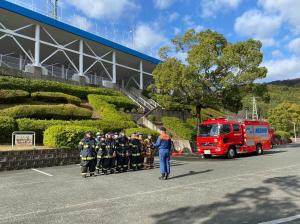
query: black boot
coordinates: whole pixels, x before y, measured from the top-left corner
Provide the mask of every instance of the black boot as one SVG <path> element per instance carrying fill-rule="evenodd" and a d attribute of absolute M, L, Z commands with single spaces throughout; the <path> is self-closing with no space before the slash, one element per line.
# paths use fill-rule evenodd
<path fill-rule="evenodd" d="M 167 180 L 169 175 L 170 174 L 166 174 L 165 178 L 163 179 Z"/>

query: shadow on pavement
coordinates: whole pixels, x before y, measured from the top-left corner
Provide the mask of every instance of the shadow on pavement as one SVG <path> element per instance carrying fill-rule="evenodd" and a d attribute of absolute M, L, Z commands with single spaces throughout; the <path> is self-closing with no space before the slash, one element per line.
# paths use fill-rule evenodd
<path fill-rule="evenodd" d="M 152 216 L 156 221 L 157 224 L 179 224 L 183 223 L 188 224 L 200 223 L 205 224 L 231 224 L 254 223 L 258 223 L 290 216 L 293 215 L 299 214 L 300 210 L 298 206 L 292 201 L 293 197 L 285 196 L 279 198 L 272 195 L 273 190 L 270 185 L 286 192 L 286 191 L 292 196 L 294 195 L 294 191 L 298 191 L 299 185 L 299 178 L 295 176 L 288 176 L 284 177 L 270 178 L 264 181 L 265 185 L 254 188 L 246 188 L 234 193 L 229 193 L 222 199 L 216 202 L 210 204 L 197 206 L 190 206 L 168 211 L 164 213 L 158 214 Z M 290 189 L 285 189 L 286 186 Z"/>
<path fill-rule="evenodd" d="M 206 173 L 213 171 L 212 169 L 208 169 L 210 170 L 198 171 L 199 172 L 193 171 L 189 171 L 188 173 L 180 175 L 174 176 L 169 177 L 169 180 L 172 179 L 182 178 L 183 177 L 195 175 Z"/>

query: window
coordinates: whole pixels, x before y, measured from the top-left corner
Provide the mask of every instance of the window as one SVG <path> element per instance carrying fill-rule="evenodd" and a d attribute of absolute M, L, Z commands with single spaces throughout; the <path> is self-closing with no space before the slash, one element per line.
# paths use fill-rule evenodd
<path fill-rule="evenodd" d="M 233 124 L 233 131 L 236 132 L 240 132 L 240 125 L 238 124 Z"/>
<path fill-rule="evenodd" d="M 222 125 L 220 132 L 223 134 L 227 134 L 231 132 L 231 126 L 229 124 L 226 124 Z"/>
<path fill-rule="evenodd" d="M 218 136 L 219 134 L 219 128 L 220 128 L 218 124 L 209 124 L 205 125 L 200 125 L 199 128 L 199 132 L 200 136 L 206 137 L 213 136 Z"/>

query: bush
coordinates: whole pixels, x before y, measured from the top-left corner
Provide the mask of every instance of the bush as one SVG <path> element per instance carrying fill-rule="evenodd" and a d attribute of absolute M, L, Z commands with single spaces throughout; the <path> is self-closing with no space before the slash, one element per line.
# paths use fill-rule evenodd
<path fill-rule="evenodd" d="M 80 98 L 59 92 L 34 92 L 36 93 L 31 93 L 31 97 L 33 100 L 47 102 L 64 103 L 68 103 L 78 105 L 82 104 Z"/>
<path fill-rule="evenodd" d="M 281 139 L 285 139 L 286 140 L 291 138 L 291 134 L 287 132 L 283 131 L 277 131 L 276 130 L 275 135 L 280 137 Z"/>
<path fill-rule="evenodd" d="M 26 91 L 20 90 L 0 90 L 0 103 L 15 103 L 24 101 L 24 99 L 29 98 L 30 94 Z"/>
<path fill-rule="evenodd" d="M 130 135 L 134 133 L 142 133 L 144 138 L 146 138 L 150 133 L 153 137 L 153 139 L 156 139 L 159 135 L 159 133 L 150 129 L 146 128 L 127 128 L 129 129 L 125 129 L 125 134 L 129 136 Z"/>
<path fill-rule="evenodd" d="M 101 116 L 101 119 L 107 121 L 117 122 L 126 121 L 131 121 L 130 116 L 120 111 L 118 111 L 114 105 L 110 104 L 103 100 L 102 96 L 96 95 L 90 94 L 92 95 L 88 95 L 88 100 L 91 106 L 92 105 L 94 107 Z"/>
<path fill-rule="evenodd" d="M 176 117 L 163 117 L 162 120 L 163 125 L 167 128 L 174 132 L 177 136 L 184 139 L 191 140 L 194 138 L 195 134 L 195 132 L 193 128 L 189 125 L 178 118 Z"/>
<path fill-rule="evenodd" d="M 0 116 L 0 142 L 3 143 L 7 143 L 11 141 L 12 132 L 17 130 L 16 124 L 14 119 L 10 117 L 6 116 Z"/>
<path fill-rule="evenodd" d="M 84 86 L 68 84 L 60 82 L 49 81 L 43 80 L 34 80 L 23 78 L 19 78 L 0 76 L 0 89 L 18 89 L 30 92 L 30 93 L 35 92 L 43 91 L 52 92 L 62 92 L 71 95 L 76 96 L 82 99 L 86 99 L 87 95 L 90 94 L 108 95 L 115 96 L 121 96 L 120 92 L 112 89 Z"/>
<path fill-rule="evenodd" d="M 86 119 L 91 118 L 92 114 L 90 110 L 82 108 L 69 104 L 64 104 L 60 105 L 20 105 L 5 109 L 0 111 L 0 115 L 9 116 L 15 118 L 26 118 L 47 119 L 67 119 L 65 120 L 73 119 Z"/>
<path fill-rule="evenodd" d="M 72 120 L 68 121 L 64 120 L 37 120 L 25 118 L 21 119 L 17 119 L 16 121 L 18 128 L 18 130 L 23 131 L 34 131 L 36 134 L 36 142 L 38 143 L 42 143 L 43 141 L 43 134 L 46 129 L 52 126 L 58 125 L 65 126 L 63 125 L 84 126 L 88 126 L 98 128 L 96 129 L 101 130 L 106 133 L 111 131 L 114 132 L 118 132 L 124 129 L 132 127 L 136 127 L 135 123 L 131 121 L 116 122 L 99 120 Z"/>
<path fill-rule="evenodd" d="M 100 99 L 102 100 L 100 101 L 104 101 L 110 104 L 111 104 L 115 105 L 117 109 L 123 108 L 124 111 L 133 110 L 131 109 L 136 109 L 139 107 L 136 104 L 131 101 L 128 97 L 124 96 L 108 96 L 102 95 L 97 97 Z"/>
<path fill-rule="evenodd" d="M 72 148 L 77 148 L 80 141 L 84 136 L 84 133 L 87 131 L 97 132 L 98 130 L 97 129 L 93 127 L 83 126 L 76 126 L 72 125 L 68 126 L 62 125 L 55 125 L 57 126 L 52 126 L 46 129 L 44 133 L 44 140 L 43 142 L 45 146 L 59 148 L 63 147 Z"/>

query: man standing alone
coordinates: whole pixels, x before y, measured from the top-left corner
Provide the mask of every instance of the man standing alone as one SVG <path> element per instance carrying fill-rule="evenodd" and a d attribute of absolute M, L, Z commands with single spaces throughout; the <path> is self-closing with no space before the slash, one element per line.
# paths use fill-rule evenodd
<path fill-rule="evenodd" d="M 158 179 L 163 180 L 167 180 L 170 173 L 170 163 L 171 145 L 171 138 L 166 133 L 166 128 L 162 127 L 160 129 L 160 135 L 157 140 L 154 146 L 155 147 L 159 149 L 160 167 L 161 177 Z"/>

